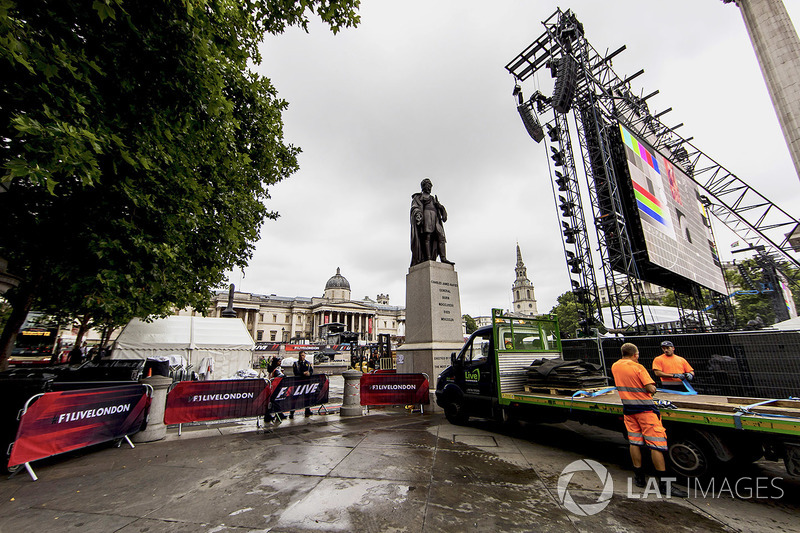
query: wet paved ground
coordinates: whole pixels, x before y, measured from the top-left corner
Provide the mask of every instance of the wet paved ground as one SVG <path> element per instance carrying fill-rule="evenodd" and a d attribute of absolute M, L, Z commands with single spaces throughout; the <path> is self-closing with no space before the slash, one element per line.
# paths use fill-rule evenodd
<path fill-rule="evenodd" d="M 338 414 L 297 417 L 276 427 L 257 430 L 253 421 L 185 427 L 181 438 L 173 428 L 165 441 L 128 447 L 104 446 L 35 463 L 40 480 L 33 483 L 25 473 L 0 481 L 0 533 L 60 531 L 105 532 L 344 531 L 348 532 L 563 531 L 800 531 L 800 480 L 788 478 L 781 464 L 762 462 L 744 469 L 741 476 L 774 478 L 782 492 L 780 499 L 733 498 L 725 491 L 719 499 L 697 493 L 690 499 L 627 498 L 627 448 L 620 435 L 577 424 L 533 425 L 505 428 L 486 421 L 475 421 L 465 427 L 451 425 L 439 414 L 412 414 L 402 409 L 374 410 L 364 417 L 340 418 Z M 592 516 L 578 516 L 560 501 L 558 486 L 559 476 L 568 463 L 589 458 L 607 467 L 614 493 L 605 509 Z M 576 472 L 567 486 L 567 493 L 577 505 L 597 503 L 604 484 L 594 471 Z M 714 494 L 723 486 L 719 477 Z"/>

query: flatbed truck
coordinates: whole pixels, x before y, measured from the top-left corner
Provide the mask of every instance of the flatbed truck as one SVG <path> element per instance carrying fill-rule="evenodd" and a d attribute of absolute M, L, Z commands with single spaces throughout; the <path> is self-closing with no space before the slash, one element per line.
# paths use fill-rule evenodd
<path fill-rule="evenodd" d="M 437 402 L 451 423 L 465 425 L 472 416 L 490 418 L 503 422 L 522 420 L 530 422 L 552 423 L 572 420 L 607 429 L 625 431 L 621 401 L 615 389 L 595 396 L 598 391 L 585 391 L 532 388 L 528 383 L 528 368 L 534 360 L 563 358 L 557 318 L 553 315 L 522 317 L 508 315 L 497 309 L 492 309 L 492 325 L 479 328 L 471 335 L 460 351 L 451 355 L 451 365 L 438 376 L 435 393 Z M 674 472 L 689 477 L 702 477 L 721 467 L 732 467 L 764 458 L 775 461 L 783 460 L 788 473 L 800 477 L 800 399 L 744 398 L 698 394 L 690 396 L 658 391 L 654 399 L 670 402 L 671 407 L 661 409 L 661 416 L 668 435 L 668 460 Z"/>

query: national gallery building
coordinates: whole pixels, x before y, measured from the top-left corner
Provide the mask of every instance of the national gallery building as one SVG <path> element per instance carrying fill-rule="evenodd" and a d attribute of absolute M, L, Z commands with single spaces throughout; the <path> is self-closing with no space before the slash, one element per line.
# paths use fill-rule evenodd
<path fill-rule="evenodd" d="M 326 282 L 323 297 L 288 297 L 234 292 L 233 308 L 243 321 L 256 342 L 313 343 L 327 343 L 329 333 L 338 329 L 358 334 L 358 340 L 369 343 L 376 342 L 378 334 L 389 334 L 393 340 L 405 336 L 405 307 L 389 306 L 389 295 L 379 294 L 375 301 L 366 296 L 363 300 L 351 300 L 350 284 L 337 267 L 337 273 Z M 218 292 L 214 299 L 214 308 L 209 310 L 209 316 L 219 317 L 228 304 L 228 291 Z M 193 313 L 185 310 L 178 313 L 182 315 Z"/>

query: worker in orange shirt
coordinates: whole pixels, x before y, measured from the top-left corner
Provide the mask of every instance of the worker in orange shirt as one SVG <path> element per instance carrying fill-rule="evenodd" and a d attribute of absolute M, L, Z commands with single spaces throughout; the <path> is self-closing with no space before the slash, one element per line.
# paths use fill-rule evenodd
<path fill-rule="evenodd" d="M 675 354 L 675 348 L 673 342 L 666 340 L 661 343 L 662 354 L 656 357 L 653 362 L 652 366 L 655 376 L 661 379 L 662 385 L 662 389 L 685 391 L 684 380 L 691 381 L 694 379 L 694 370 L 688 362 L 682 357 Z"/>
<path fill-rule="evenodd" d="M 659 478 L 660 494 L 686 498 L 687 493 L 675 487 L 664 478 L 666 473 L 664 454 L 667 450 L 666 432 L 660 418 L 660 413 L 652 397 L 656 390 L 655 383 L 645 368 L 638 363 L 639 351 L 633 343 L 626 343 L 621 346 L 621 359 L 614 363 L 611 368 L 616 387 L 622 403 L 624 420 L 628 435 L 630 453 L 634 469 L 634 483 L 641 488 L 647 487 L 642 468 L 642 447 L 649 448 L 652 462 Z"/>

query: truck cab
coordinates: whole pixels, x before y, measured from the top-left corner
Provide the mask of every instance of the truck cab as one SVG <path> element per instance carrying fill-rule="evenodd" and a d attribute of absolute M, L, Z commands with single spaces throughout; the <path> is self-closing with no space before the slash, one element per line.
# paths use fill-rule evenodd
<path fill-rule="evenodd" d="M 451 423 L 460 424 L 466 423 L 470 416 L 475 416 L 507 420 L 512 406 L 502 398 L 501 391 L 510 390 L 522 390 L 527 377 L 525 368 L 536 359 L 561 357 L 561 343 L 556 316 L 544 315 L 537 317 L 516 317 L 503 315 L 501 310 L 495 308 L 492 312 L 492 325 L 481 327 L 472 334 L 459 352 L 451 354 L 451 366 L 444 370 L 438 378 L 435 395 L 437 403 L 445 412 L 446 416 Z"/>
<path fill-rule="evenodd" d="M 484 326 L 474 332 L 459 352 L 451 354 L 451 365 L 439 375 L 435 392 L 437 404 L 444 409 L 449 422 L 462 424 L 467 421 L 470 413 L 477 415 L 490 416 L 497 402 L 495 378 L 496 374 L 495 358 L 492 356 L 494 349 L 492 326 Z"/>

